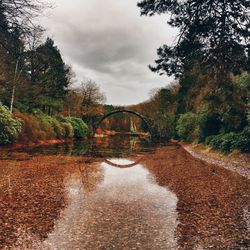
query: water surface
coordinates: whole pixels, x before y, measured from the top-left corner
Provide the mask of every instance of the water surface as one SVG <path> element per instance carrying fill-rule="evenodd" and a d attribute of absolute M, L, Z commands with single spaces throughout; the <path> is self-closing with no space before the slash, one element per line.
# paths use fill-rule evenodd
<path fill-rule="evenodd" d="M 0 155 L 0 248 L 31 249 L 248 249 L 250 245 L 249 236 L 249 226 L 250 222 L 249 203 L 250 184 L 248 179 L 220 167 L 210 165 L 195 159 L 180 147 L 174 144 L 154 144 L 147 140 L 131 137 L 113 137 L 109 138 L 98 138 L 94 141 L 90 142 L 79 141 L 44 147 L 2 151 Z"/>

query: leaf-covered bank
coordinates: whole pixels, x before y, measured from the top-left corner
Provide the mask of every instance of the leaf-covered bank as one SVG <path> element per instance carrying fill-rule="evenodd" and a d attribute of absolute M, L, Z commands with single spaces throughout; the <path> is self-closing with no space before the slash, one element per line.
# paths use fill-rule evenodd
<path fill-rule="evenodd" d="M 82 138 L 87 136 L 88 132 L 88 127 L 82 119 L 74 117 L 52 116 L 47 115 L 39 110 L 36 110 L 31 113 L 23 113 L 15 111 L 12 115 L 8 108 L 0 103 L 0 145 L 6 145 L 11 144 L 16 142 L 21 143 L 37 142 L 41 141 L 52 140 L 58 140 L 76 138 Z"/>
<path fill-rule="evenodd" d="M 249 173 L 250 165 L 250 154 L 246 153 L 234 152 L 227 155 L 223 154 L 220 150 L 213 149 L 210 147 L 206 145 L 202 144 L 183 144 L 182 147 L 194 157 L 198 159 L 200 159 L 208 163 L 223 167 L 232 171 L 236 172 L 241 175 L 249 179 L 250 179 L 250 171 Z"/>

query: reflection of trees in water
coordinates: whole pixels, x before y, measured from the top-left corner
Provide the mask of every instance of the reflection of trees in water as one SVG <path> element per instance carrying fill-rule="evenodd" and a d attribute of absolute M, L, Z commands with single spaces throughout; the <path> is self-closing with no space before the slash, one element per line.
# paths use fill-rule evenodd
<path fill-rule="evenodd" d="M 70 140 L 63 143 L 61 143 L 50 145 L 46 145 L 35 147 L 28 147 L 16 149 L 14 147 L 13 151 L 11 150 L 8 152 L 12 155 L 14 155 L 16 151 L 17 152 L 23 153 L 21 152 L 27 153 L 34 156 L 35 155 L 60 155 L 77 156 L 81 156 L 85 155 L 87 151 L 89 146 L 89 142 L 86 140 Z"/>
<path fill-rule="evenodd" d="M 139 144 L 139 139 L 137 138 L 133 138 L 133 136 L 130 140 L 130 150 L 131 152 L 136 149 L 138 148 Z"/>
<path fill-rule="evenodd" d="M 181 249 L 196 249 L 199 247 L 207 249 L 247 249 L 249 246 L 249 233 L 244 216 L 244 211 L 248 204 L 250 188 L 249 181 L 243 177 L 222 168 L 208 165 L 203 162 L 193 158 L 181 148 L 170 148 L 152 155 L 149 155 L 144 158 L 143 163 L 155 178 L 156 182 L 161 186 L 170 188 L 178 197 L 177 207 L 179 224 L 177 230 L 178 242 Z"/>
<path fill-rule="evenodd" d="M 114 136 L 93 138 L 91 139 L 66 141 L 68 142 L 58 144 L 36 147 L 31 148 L 27 147 L 16 150 L 16 148 L 14 152 L 27 153 L 30 155 L 57 155 L 80 156 L 105 157 L 126 157 L 133 154 L 136 154 L 147 148 L 149 149 L 152 146 L 151 141 L 145 138 L 141 138 L 125 135 L 116 135 Z"/>
<path fill-rule="evenodd" d="M 91 150 L 90 155 L 102 157 L 115 157 L 117 158 L 122 157 L 126 157 L 141 152 L 141 150 L 147 147 L 149 147 L 150 143 L 140 138 L 131 136 L 123 135 L 115 135 L 117 136 L 112 136 L 108 137 L 98 138 L 94 140 L 89 150 Z"/>
<path fill-rule="evenodd" d="M 81 177 L 81 185 L 80 189 L 82 189 L 86 195 L 87 194 L 93 192 L 96 188 L 98 184 L 102 182 L 104 178 L 104 175 L 102 170 L 100 166 L 94 163 L 90 163 L 87 161 L 85 161 L 85 163 L 79 165 L 79 169 Z"/>
<path fill-rule="evenodd" d="M 53 147 L 52 145 L 51 150 L 52 155 L 54 153 L 55 153 L 59 155 L 79 156 L 84 156 L 88 151 L 89 146 L 89 142 L 85 140 L 73 140 L 65 143 L 59 144 Z"/>

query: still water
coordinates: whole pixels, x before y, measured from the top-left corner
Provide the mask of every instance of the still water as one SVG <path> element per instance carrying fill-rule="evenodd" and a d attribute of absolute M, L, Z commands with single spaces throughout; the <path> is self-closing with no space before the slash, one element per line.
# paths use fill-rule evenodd
<path fill-rule="evenodd" d="M 250 245 L 249 236 L 250 224 L 249 201 L 250 183 L 248 179 L 225 169 L 196 160 L 179 146 L 174 144 L 167 144 L 153 143 L 148 140 L 131 137 L 114 136 L 107 138 L 97 138 L 91 142 L 79 141 L 44 147 L 9 150 L 3 150 L 0 154 L 0 248 L 7 249 L 248 249 Z"/>

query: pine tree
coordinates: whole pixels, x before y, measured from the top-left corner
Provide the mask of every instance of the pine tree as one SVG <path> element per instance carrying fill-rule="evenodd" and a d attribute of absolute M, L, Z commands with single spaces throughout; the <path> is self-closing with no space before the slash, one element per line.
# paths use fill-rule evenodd
<path fill-rule="evenodd" d="M 187 68 L 190 69 L 190 65 L 198 61 L 203 65 L 206 70 L 216 78 L 217 83 L 225 83 L 228 79 L 229 72 L 238 72 L 242 69 L 246 69 L 247 65 L 247 59 L 246 54 L 250 39 L 250 19 L 249 14 L 250 0 L 216 0 L 212 1 L 208 0 L 188 0 L 184 1 L 178 0 L 143 0 L 137 4 L 141 9 L 141 14 L 151 16 L 155 14 L 170 14 L 169 25 L 179 28 L 179 35 L 176 43 L 173 47 L 165 45 L 158 49 L 158 53 L 159 59 L 156 60 L 156 66 L 150 68 L 154 71 L 164 74 L 180 76 Z"/>

